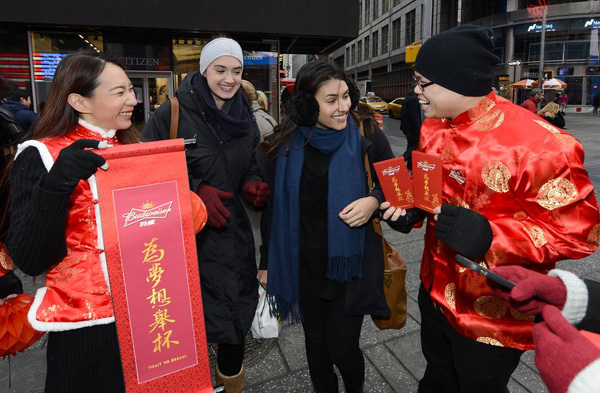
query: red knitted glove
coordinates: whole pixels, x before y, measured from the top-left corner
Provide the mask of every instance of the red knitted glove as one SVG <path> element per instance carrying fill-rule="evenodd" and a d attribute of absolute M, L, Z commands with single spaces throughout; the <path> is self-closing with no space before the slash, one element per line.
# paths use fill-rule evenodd
<path fill-rule="evenodd" d="M 227 208 L 223 205 L 222 200 L 234 198 L 232 192 L 226 192 L 215 188 L 203 183 L 198 188 L 196 192 L 205 204 L 208 215 L 208 223 L 215 228 L 221 228 L 227 226 L 227 219 L 229 219 L 231 214 Z"/>
<path fill-rule="evenodd" d="M 491 271 L 500 275 L 503 277 L 516 283 L 516 285 L 509 293 L 505 288 L 493 284 L 488 279 L 488 283 L 493 288 L 496 295 L 503 299 L 520 312 L 529 315 L 536 315 L 541 313 L 544 306 L 548 305 L 552 305 L 562 309 L 565 304 L 567 296 L 567 290 L 561 279 L 543 274 L 518 266 L 502 266 L 493 268 L 492 267 Z"/>
<path fill-rule="evenodd" d="M 542 379 L 552 393 L 566 393 L 572 380 L 588 365 L 600 357 L 600 349 L 582 335 L 579 331 L 563 318 L 562 313 L 554 306 L 545 306 L 542 311 L 544 321 L 535 325 L 533 329 L 533 340 L 535 344 L 535 362 L 539 370 Z"/>
<path fill-rule="evenodd" d="M 268 184 L 263 182 L 249 182 L 244 185 L 243 191 L 245 199 L 254 206 L 258 208 L 263 207 L 267 201 L 270 196 L 270 192 Z"/>

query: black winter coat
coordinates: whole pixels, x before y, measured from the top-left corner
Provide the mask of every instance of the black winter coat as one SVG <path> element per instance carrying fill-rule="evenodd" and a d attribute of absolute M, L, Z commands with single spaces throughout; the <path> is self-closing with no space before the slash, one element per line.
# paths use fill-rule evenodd
<path fill-rule="evenodd" d="M 374 230 L 372 220 L 366 224 L 366 235 L 362 271 L 362 278 L 354 280 L 347 285 L 345 310 L 347 315 L 371 315 L 384 318 L 389 317 L 390 313 L 383 290 L 383 273 L 384 267 L 382 238 Z M 377 178 L 373 163 L 395 157 L 394 156 L 389 143 L 383 132 L 373 123 L 373 134 L 361 138 L 361 163 L 363 163 L 365 154 L 368 154 L 369 161 L 375 187 L 369 195 L 375 197 L 381 204 L 385 199 L 382 189 L 377 183 Z M 272 210 L 272 201 L 268 202 L 267 208 L 263 213 L 261 220 L 261 230 L 262 240 L 260 269 L 268 271 L 268 260 L 269 244 Z M 276 167 L 276 152 L 269 156 L 261 152 L 256 156 L 266 181 L 273 193 L 274 188 Z M 368 186 L 365 181 L 365 188 L 368 194 Z M 376 210 L 374 217 L 380 213 Z M 367 179 L 366 170 L 364 179 Z"/>
<path fill-rule="evenodd" d="M 224 143 L 219 140 L 200 94 L 192 88 L 191 79 L 197 72 L 191 72 L 182 82 L 176 94 L 180 105 L 178 138 L 197 138 L 195 147 L 186 148 L 186 155 L 190 186 L 193 191 L 202 183 L 234 194 L 233 199 L 222 201 L 231 214 L 225 229 L 215 229 L 208 225 L 196 236 L 207 337 L 209 342 L 237 344 L 242 343 L 246 334 L 250 328 L 257 304 L 257 275 L 254 241 L 250 223 L 243 205 L 243 186 L 249 181 L 262 181 L 255 158 L 255 151 L 259 141 L 260 134 L 256 123 L 252 132 Z M 144 128 L 142 139 L 148 141 L 169 139 L 170 117 L 170 101 L 160 106 Z"/>

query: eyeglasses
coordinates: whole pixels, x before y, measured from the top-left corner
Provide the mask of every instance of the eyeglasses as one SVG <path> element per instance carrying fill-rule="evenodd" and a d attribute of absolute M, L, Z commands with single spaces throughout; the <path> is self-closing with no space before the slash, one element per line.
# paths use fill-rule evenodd
<path fill-rule="evenodd" d="M 423 83 L 415 76 L 413 74 L 413 79 L 418 87 L 420 88 L 422 92 L 424 92 L 426 87 L 431 85 L 435 83 L 436 82 L 431 82 Z"/>

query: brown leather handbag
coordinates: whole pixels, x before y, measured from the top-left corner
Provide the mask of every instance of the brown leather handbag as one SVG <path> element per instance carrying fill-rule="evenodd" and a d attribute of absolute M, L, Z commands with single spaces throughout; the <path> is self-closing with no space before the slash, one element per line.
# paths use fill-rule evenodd
<path fill-rule="evenodd" d="M 383 243 L 384 261 L 384 292 L 387 304 L 391 312 L 390 317 L 385 319 L 372 317 L 373 321 L 378 328 L 382 330 L 389 329 L 400 329 L 406 324 L 407 316 L 407 294 L 405 282 L 406 278 L 407 266 L 405 261 L 398 252 L 398 251 L 389 244 L 383 235 L 381 224 L 381 219 L 378 217 L 372 220 L 375 232 L 380 235 Z M 373 188 L 372 176 L 368 159 L 368 155 L 364 155 L 366 173 L 370 192 Z M 362 125 L 361 126 L 361 134 L 363 134 Z"/>

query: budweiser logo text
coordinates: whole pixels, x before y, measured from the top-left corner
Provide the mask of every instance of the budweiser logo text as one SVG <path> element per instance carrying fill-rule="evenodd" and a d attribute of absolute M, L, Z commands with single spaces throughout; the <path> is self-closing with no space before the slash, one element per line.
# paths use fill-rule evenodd
<path fill-rule="evenodd" d="M 145 220 L 166 219 L 171 210 L 172 200 L 159 206 L 153 207 L 149 209 L 142 209 L 132 208 L 130 212 L 123 214 L 125 221 L 124 228 L 134 224 Z"/>
<path fill-rule="evenodd" d="M 436 166 L 435 164 L 431 164 L 425 161 L 419 161 L 417 165 L 417 167 L 425 171 L 432 171 L 434 170 Z"/>
<path fill-rule="evenodd" d="M 383 176 L 392 176 L 399 172 L 400 170 L 400 166 L 395 166 L 397 167 L 389 167 L 383 170 L 382 172 Z"/>

